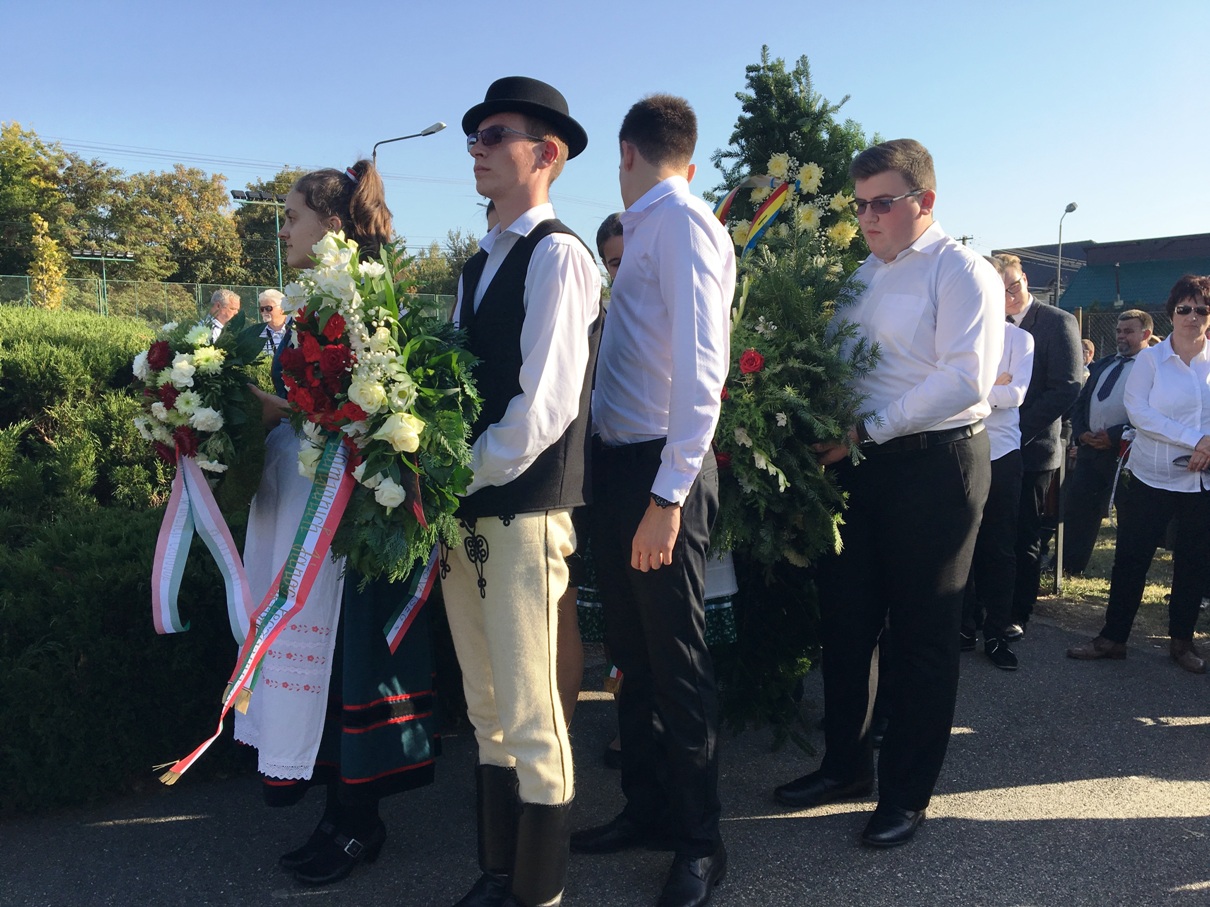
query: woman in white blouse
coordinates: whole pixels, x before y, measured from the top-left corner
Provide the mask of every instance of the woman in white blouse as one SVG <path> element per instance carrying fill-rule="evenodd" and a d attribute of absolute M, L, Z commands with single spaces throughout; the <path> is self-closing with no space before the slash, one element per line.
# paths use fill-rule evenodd
<path fill-rule="evenodd" d="M 1206 664 L 1192 641 L 1202 596 L 1210 589 L 1210 347 L 1206 334 L 1210 324 L 1210 277 L 1182 276 L 1170 293 L 1166 307 L 1174 328 L 1166 340 L 1140 353 L 1126 383 L 1124 401 L 1131 424 L 1137 431 L 1128 460 L 1129 477 L 1124 478 L 1117 494 L 1118 535 L 1105 625 L 1100 635 L 1088 643 L 1070 648 L 1066 654 L 1077 659 L 1126 658 L 1126 640 L 1140 604 L 1148 569 L 1170 519 L 1176 522 L 1172 585 L 1169 608 L 1170 655 L 1187 672 L 1206 673 Z"/>

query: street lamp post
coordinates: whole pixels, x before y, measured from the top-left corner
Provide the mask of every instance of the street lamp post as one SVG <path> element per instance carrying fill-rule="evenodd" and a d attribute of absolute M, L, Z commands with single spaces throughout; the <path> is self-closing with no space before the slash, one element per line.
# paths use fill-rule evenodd
<path fill-rule="evenodd" d="M 107 277 L 106 262 L 133 262 L 134 254 L 128 251 L 110 251 L 77 249 L 71 251 L 71 257 L 76 260 L 95 261 L 101 261 L 101 284 L 99 301 L 100 313 L 108 316 Z"/>
<path fill-rule="evenodd" d="M 380 141 L 375 144 L 372 149 L 372 162 L 376 167 L 376 153 L 377 149 L 380 145 L 418 137 L 428 136 L 436 133 L 446 128 L 446 123 L 438 121 L 418 133 L 398 137 Z"/>
<path fill-rule="evenodd" d="M 1059 223 L 1059 234 L 1058 251 L 1056 271 L 1055 305 L 1058 306 L 1061 294 L 1062 247 L 1062 230 L 1063 220 L 1067 214 L 1074 212 L 1078 207 L 1075 201 L 1067 204 Z"/>
<path fill-rule="evenodd" d="M 281 253 L 280 228 L 280 206 L 284 204 L 286 196 L 257 190 L 231 190 L 231 196 L 238 204 L 261 205 L 270 205 L 274 208 L 275 222 L 275 237 L 277 268 L 279 283 L 278 287 L 279 291 L 284 289 Z"/>

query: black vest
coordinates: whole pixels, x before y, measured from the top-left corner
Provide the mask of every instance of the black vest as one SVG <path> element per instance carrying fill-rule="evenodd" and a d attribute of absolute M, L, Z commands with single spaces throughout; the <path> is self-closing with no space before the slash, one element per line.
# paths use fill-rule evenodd
<path fill-rule="evenodd" d="M 475 295 L 488 255 L 482 250 L 468 261 L 462 272 L 462 302 L 458 321 L 467 334 L 467 347 L 479 360 L 472 372 L 483 400 L 482 411 L 472 427 L 471 442 L 502 418 L 511 400 L 521 393 L 519 375 L 522 363 L 520 340 L 525 314 L 524 300 L 525 280 L 531 258 L 538 241 L 553 233 L 575 234 L 556 219 L 543 221 L 514 244 L 485 292 L 477 311 L 473 308 Z M 588 461 L 590 449 L 589 416 L 590 396 L 602 323 L 599 315 L 588 336 L 590 356 L 581 388 L 579 413 L 560 439 L 541 453 L 522 474 L 505 485 L 485 487 L 463 499 L 457 517 L 500 516 L 575 507 L 588 503 L 591 481 Z"/>

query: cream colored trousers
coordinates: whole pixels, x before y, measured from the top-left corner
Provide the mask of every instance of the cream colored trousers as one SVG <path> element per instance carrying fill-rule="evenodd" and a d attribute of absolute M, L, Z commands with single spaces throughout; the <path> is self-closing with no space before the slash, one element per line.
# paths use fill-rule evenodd
<path fill-rule="evenodd" d="M 558 602 L 569 582 L 565 559 L 576 547 L 569 509 L 505 517 L 483 517 L 462 526 L 462 547 L 445 552 L 448 573 L 443 577 L 443 591 L 452 637 L 461 668 L 469 716 L 474 726 L 481 764 L 516 768 L 521 801 L 552 806 L 573 799 L 572 754 L 557 685 L 556 656 Z"/>

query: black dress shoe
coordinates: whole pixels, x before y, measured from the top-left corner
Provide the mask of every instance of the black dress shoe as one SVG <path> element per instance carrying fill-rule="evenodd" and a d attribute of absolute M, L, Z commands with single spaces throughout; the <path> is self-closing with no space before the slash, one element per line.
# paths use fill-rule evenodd
<path fill-rule="evenodd" d="M 336 828 L 331 822 L 321 821 L 309 838 L 302 846 L 281 856 L 278 862 L 280 867 L 289 871 L 293 871 L 313 859 L 323 844 L 336 834 Z"/>
<path fill-rule="evenodd" d="M 873 791 L 873 779 L 869 778 L 848 782 L 841 781 L 823 776 L 820 771 L 815 771 L 774 789 L 774 796 L 780 803 L 800 808 L 808 808 L 839 800 L 862 798 L 868 795 Z"/>
<path fill-rule="evenodd" d="M 1025 635 L 1027 626 L 1023 623 L 1013 623 L 1004 628 L 1003 633 L 1003 638 L 1010 641 L 1016 641 L 1022 639 Z"/>
<path fill-rule="evenodd" d="M 715 852 L 707 857 L 693 857 L 677 856 L 674 860 L 656 907 L 699 907 L 708 903 L 714 888 L 724 880 L 727 866 L 727 853 L 720 841 Z"/>
<path fill-rule="evenodd" d="M 964 629 L 960 631 L 960 651 L 972 651 L 976 648 L 977 640 L 976 634 L 974 630 L 968 631 Z"/>
<path fill-rule="evenodd" d="M 607 854 L 638 848 L 653 850 L 672 850 L 671 835 L 665 826 L 640 824 L 621 814 L 607 824 L 573 832 L 570 837 L 570 848 L 572 852 L 584 854 Z"/>
<path fill-rule="evenodd" d="M 344 879 L 359 862 L 373 863 L 377 858 L 386 838 L 385 826 L 380 820 L 375 828 L 361 839 L 352 838 L 339 832 L 321 844 L 313 858 L 295 869 L 295 878 L 302 883 L 315 886 L 330 884 Z"/>
<path fill-rule="evenodd" d="M 924 817 L 924 811 L 915 811 L 880 804 L 875 810 L 861 837 L 862 842 L 867 845 L 877 847 L 892 847 L 904 844 L 911 840 Z"/>
<path fill-rule="evenodd" d="M 1009 647 L 1006 640 L 992 637 L 985 642 L 985 653 L 996 667 L 1005 670 L 1014 671 L 1018 669 L 1018 659 L 1016 655 Z"/>

